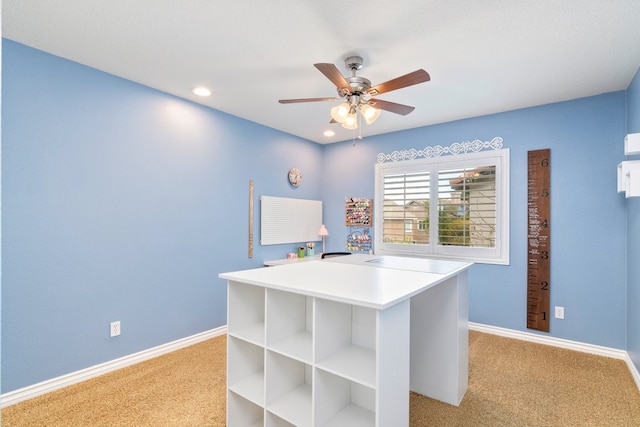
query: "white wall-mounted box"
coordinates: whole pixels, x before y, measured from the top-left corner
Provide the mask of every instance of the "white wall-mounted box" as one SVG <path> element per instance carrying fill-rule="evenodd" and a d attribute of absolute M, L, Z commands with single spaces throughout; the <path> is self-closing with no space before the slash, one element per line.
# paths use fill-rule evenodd
<path fill-rule="evenodd" d="M 640 133 L 627 134 L 624 140 L 624 145 L 625 155 L 629 155 L 640 154 Z"/>
<path fill-rule="evenodd" d="M 618 166 L 617 192 L 625 192 L 626 197 L 640 197 L 640 160 L 637 161 L 623 161 Z"/>

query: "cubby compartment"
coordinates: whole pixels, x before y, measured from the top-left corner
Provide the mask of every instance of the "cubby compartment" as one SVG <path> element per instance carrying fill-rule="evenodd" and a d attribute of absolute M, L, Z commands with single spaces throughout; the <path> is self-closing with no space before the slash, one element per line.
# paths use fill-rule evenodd
<path fill-rule="evenodd" d="M 296 427 L 296 426 L 271 413 L 267 412 L 266 418 L 266 422 L 265 426 L 268 427 Z"/>
<path fill-rule="evenodd" d="M 324 370 L 374 389 L 376 385 L 376 310 L 365 307 L 318 299 L 316 303 L 315 344 L 316 365 Z"/>
<path fill-rule="evenodd" d="M 228 290 L 228 334 L 240 338 L 258 345 L 264 346 L 265 324 L 265 292 L 264 288 L 254 286 L 242 283 L 234 282 L 229 281 Z"/>
<path fill-rule="evenodd" d="M 266 408 L 268 412 L 294 425 L 299 427 L 312 425 L 312 369 L 310 365 L 272 351 L 267 351 L 266 360 Z"/>
<path fill-rule="evenodd" d="M 340 426 L 359 427 L 375 427 L 375 389 L 362 385 L 322 370 L 317 370 L 315 378 L 316 396 L 315 425 L 319 427 L 336 427 Z"/>
<path fill-rule="evenodd" d="M 266 317 L 267 339 L 267 348 L 300 361 L 308 364 L 312 364 L 312 334 L 313 312 L 313 297 L 267 289 L 267 313 Z"/>
<path fill-rule="evenodd" d="M 243 397 L 238 395 L 233 392 L 229 391 L 227 397 L 227 402 L 228 424 L 239 427 L 262 427 L 264 424 L 264 412 L 263 408 L 250 402 Z"/>
<path fill-rule="evenodd" d="M 260 406 L 264 406 L 264 349 L 261 347 L 238 338 L 229 336 L 227 345 L 228 347 L 228 359 L 234 363 L 228 363 L 227 370 L 227 381 L 229 390 Z"/>

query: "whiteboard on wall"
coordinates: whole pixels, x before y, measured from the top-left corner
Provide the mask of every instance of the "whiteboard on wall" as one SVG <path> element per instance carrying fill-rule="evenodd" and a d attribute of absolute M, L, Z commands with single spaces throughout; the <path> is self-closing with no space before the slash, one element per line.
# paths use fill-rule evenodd
<path fill-rule="evenodd" d="M 319 241 L 318 232 L 322 224 L 322 201 L 265 196 L 261 196 L 261 245 L 268 245 Z"/>

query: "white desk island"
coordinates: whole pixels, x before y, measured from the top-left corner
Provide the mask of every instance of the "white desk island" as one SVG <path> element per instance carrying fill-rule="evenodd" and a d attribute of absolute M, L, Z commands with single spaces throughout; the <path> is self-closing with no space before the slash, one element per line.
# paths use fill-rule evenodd
<path fill-rule="evenodd" d="M 227 426 L 369 426 L 386 427 L 409 426 L 409 390 L 455 405 L 462 400 L 468 384 L 468 337 L 467 270 L 470 263 L 370 255 L 352 255 L 221 274 L 228 282 Z"/>

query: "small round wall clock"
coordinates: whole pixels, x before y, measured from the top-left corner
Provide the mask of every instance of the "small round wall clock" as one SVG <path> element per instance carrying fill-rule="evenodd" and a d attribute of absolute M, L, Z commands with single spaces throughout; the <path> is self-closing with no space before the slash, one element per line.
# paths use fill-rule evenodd
<path fill-rule="evenodd" d="M 290 184 L 294 187 L 298 187 L 301 184 L 302 180 L 302 176 L 301 171 L 297 168 L 294 167 L 289 170 L 288 176 L 288 180 Z"/>

